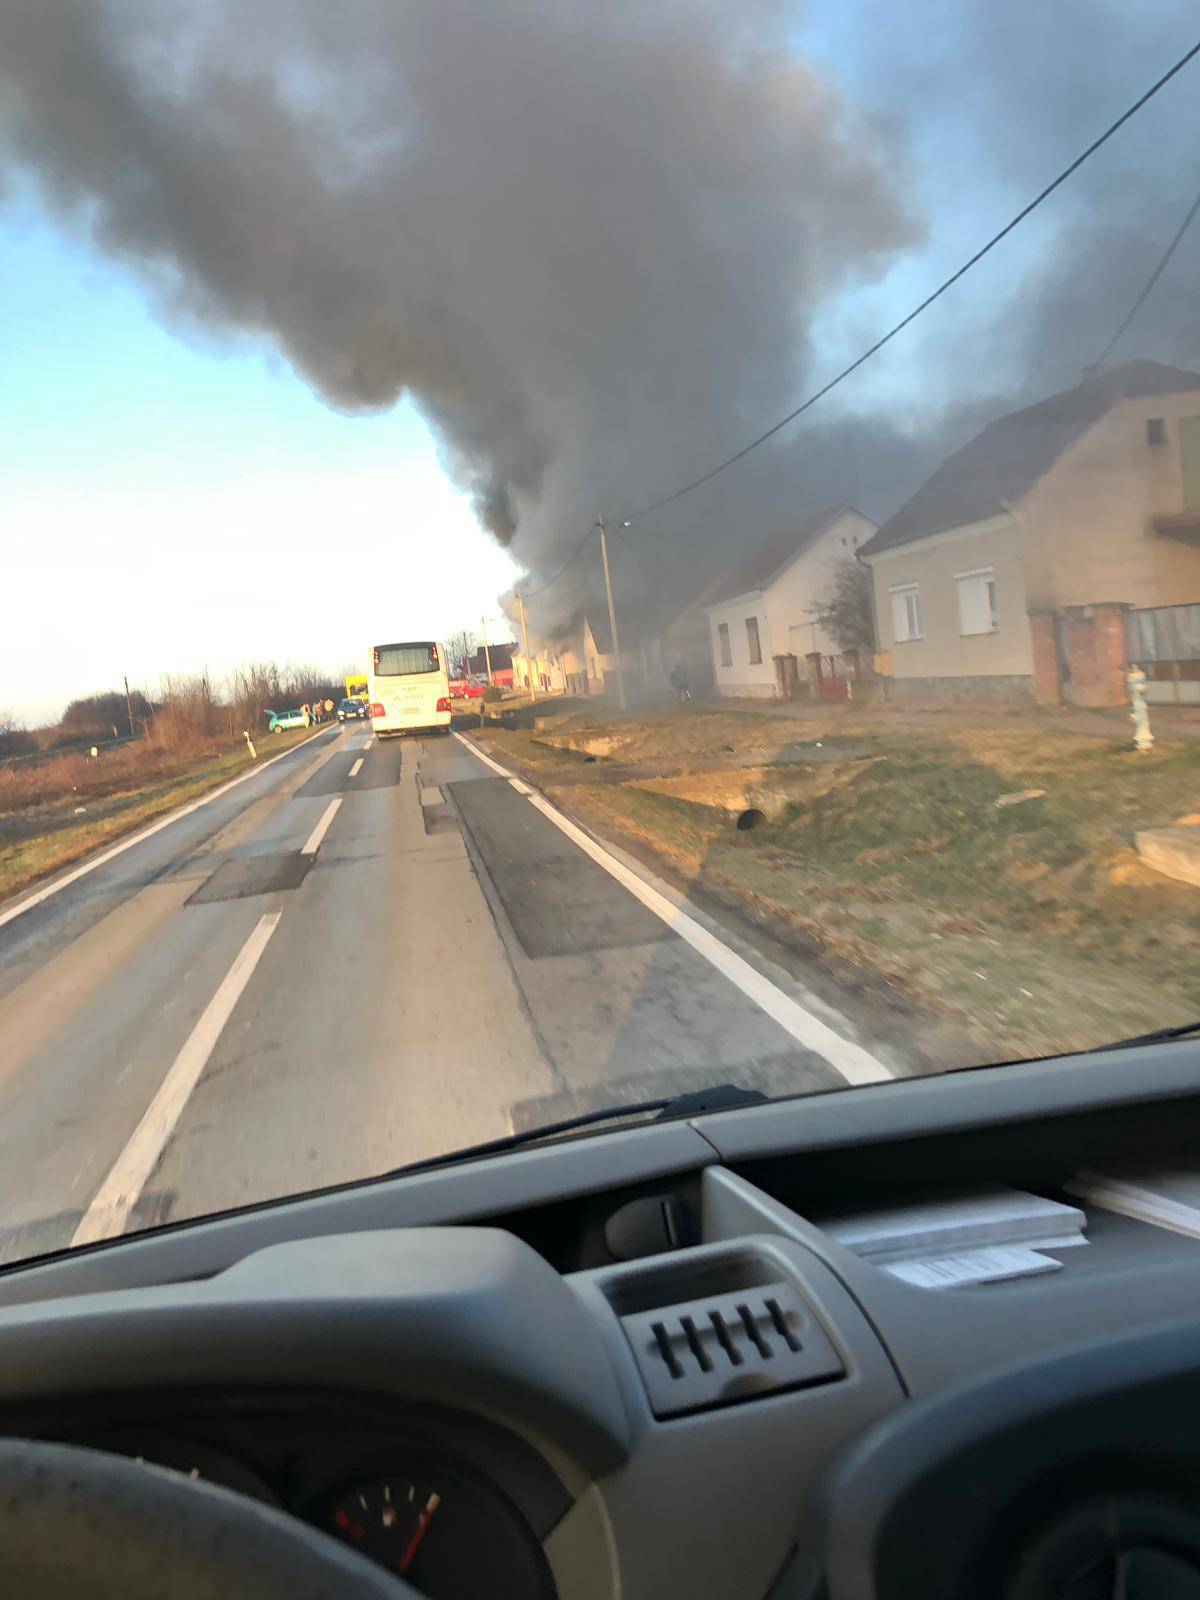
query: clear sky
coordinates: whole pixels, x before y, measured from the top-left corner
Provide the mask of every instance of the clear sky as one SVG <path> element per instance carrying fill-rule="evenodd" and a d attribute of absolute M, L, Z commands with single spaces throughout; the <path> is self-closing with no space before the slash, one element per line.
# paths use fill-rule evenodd
<path fill-rule="evenodd" d="M 218 675 L 244 660 L 311 661 L 340 670 L 385 637 L 440 636 L 497 615 L 496 599 L 517 571 L 441 473 L 434 440 L 408 404 L 384 416 L 342 417 L 330 411 L 280 362 L 255 348 L 194 343 L 158 323 L 128 275 L 48 224 L 28 194 L 0 213 L 0 551 L 5 599 L 0 638 L 0 707 L 32 723 L 56 716 L 69 698 L 121 683 L 152 688 L 161 673 L 209 668 Z"/>

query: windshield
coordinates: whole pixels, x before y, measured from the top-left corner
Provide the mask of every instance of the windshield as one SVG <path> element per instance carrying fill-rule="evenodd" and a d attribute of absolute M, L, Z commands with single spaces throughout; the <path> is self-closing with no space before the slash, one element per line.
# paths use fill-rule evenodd
<path fill-rule="evenodd" d="M 416 644 L 399 644 L 378 646 L 373 650 L 374 672 L 376 677 L 410 676 L 439 670 L 440 664 L 436 645 L 426 642 Z"/>
<path fill-rule="evenodd" d="M 908 1077 L 1092 1050 L 1200 1019 L 1200 66 L 1195 23 L 1177 3 L 800 0 L 424 4 L 274 0 L 184 8 L 123 0 L 0 0 L 0 478 L 0 1105 L 0 1263 L 383 1173 L 553 1127 L 608 1136 L 606 1114 L 728 1087 L 774 1099 L 886 1086 Z"/>

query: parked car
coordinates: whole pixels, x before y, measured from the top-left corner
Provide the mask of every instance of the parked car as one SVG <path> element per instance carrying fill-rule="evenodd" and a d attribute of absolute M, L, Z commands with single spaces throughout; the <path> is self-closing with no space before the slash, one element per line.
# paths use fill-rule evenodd
<path fill-rule="evenodd" d="M 469 680 L 465 692 L 466 698 L 481 698 L 488 687 L 488 681 L 485 675 L 476 675 Z"/>
<path fill-rule="evenodd" d="M 279 712 L 269 711 L 269 733 L 276 733 L 289 729 L 309 726 L 311 721 L 310 715 L 300 707 Z"/>
<path fill-rule="evenodd" d="M 345 699 L 337 706 L 337 717 L 340 722 L 357 719 L 361 720 L 367 718 L 369 714 L 369 706 L 367 702 L 353 699 Z"/>
<path fill-rule="evenodd" d="M 449 690 L 452 698 L 464 698 L 468 695 L 469 680 L 465 677 L 458 677 L 449 679 Z"/>

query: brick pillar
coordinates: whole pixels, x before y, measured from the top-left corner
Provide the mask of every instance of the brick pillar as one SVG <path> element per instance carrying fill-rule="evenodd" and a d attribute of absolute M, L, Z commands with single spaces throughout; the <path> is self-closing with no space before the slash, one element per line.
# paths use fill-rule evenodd
<path fill-rule="evenodd" d="M 820 670 L 821 652 L 808 652 L 805 657 L 810 695 L 814 700 L 819 697 L 821 676 Z"/>
<path fill-rule="evenodd" d="M 1036 701 L 1041 705 L 1056 707 L 1062 704 L 1062 685 L 1055 634 L 1055 617 L 1053 612 L 1029 612 L 1032 650 L 1034 690 Z"/>
<path fill-rule="evenodd" d="M 1088 606 L 1067 608 L 1067 651 L 1071 669 L 1073 704 L 1095 706 L 1119 706 L 1127 703 L 1124 616 L 1127 606 L 1122 603 L 1099 603 Z"/>

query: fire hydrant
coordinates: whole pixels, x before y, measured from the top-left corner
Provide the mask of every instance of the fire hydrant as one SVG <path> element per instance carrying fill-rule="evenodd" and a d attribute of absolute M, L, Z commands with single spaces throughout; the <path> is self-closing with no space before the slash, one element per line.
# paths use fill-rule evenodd
<path fill-rule="evenodd" d="M 1147 677 L 1142 668 L 1134 663 L 1127 672 L 1127 684 L 1131 705 L 1130 716 L 1134 726 L 1134 746 L 1140 752 L 1148 752 L 1153 748 L 1154 738 L 1150 726 L 1146 696 Z"/>

